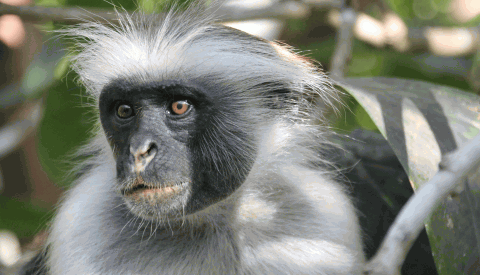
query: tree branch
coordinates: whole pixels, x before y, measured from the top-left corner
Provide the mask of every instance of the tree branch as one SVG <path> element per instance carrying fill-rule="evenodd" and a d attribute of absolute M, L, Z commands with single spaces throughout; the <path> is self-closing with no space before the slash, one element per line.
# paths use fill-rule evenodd
<path fill-rule="evenodd" d="M 18 15 L 23 20 L 29 22 L 38 23 L 50 21 L 66 24 L 75 24 L 83 22 L 87 20 L 96 20 L 101 22 L 112 21 L 118 18 L 118 17 L 115 11 L 111 9 L 93 9 L 71 8 L 65 8 L 34 6 L 12 6 L 0 3 L 0 15 L 9 14 Z"/>
<path fill-rule="evenodd" d="M 357 19 L 357 15 L 355 11 L 351 8 L 347 8 L 341 12 L 341 18 L 342 22 L 339 29 L 337 37 L 336 46 L 333 56 L 331 66 L 331 73 L 332 77 L 343 77 L 345 73 L 346 67 L 351 57 L 354 37 L 353 32 L 353 28 Z"/>
<path fill-rule="evenodd" d="M 377 253 L 366 266 L 365 270 L 365 274 L 374 275 L 386 274 L 391 275 L 399 275 L 401 267 L 405 259 L 407 253 L 420 232 L 424 227 L 424 222 L 430 215 L 444 198 L 455 190 L 458 185 L 463 182 L 468 175 L 480 166 L 480 134 L 464 146 L 458 150 L 447 155 L 443 158 L 439 165 L 439 172 L 419 189 L 409 200 L 402 209 L 394 222 L 390 228 Z"/>
<path fill-rule="evenodd" d="M 0 129 L 0 140 L 3 142 L 0 142 L 0 158 L 2 158 L 6 155 L 10 153 L 18 147 L 26 138 L 26 137 L 36 129 L 40 122 L 42 117 L 42 104 L 41 99 L 31 104 L 26 104 L 22 107 L 26 109 L 27 113 L 27 117 L 25 119 L 16 121 L 6 125 Z"/>
<path fill-rule="evenodd" d="M 112 9 L 90 9 L 66 7 L 59 8 L 55 7 L 29 6 L 12 6 L 0 3 L 0 15 L 7 14 L 12 14 L 17 15 L 25 21 L 37 23 L 51 21 L 64 24 L 75 24 L 87 21 L 94 20 L 101 22 L 115 22 L 118 18 L 117 13 Z M 285 1 L 268 6 L 259 8 L 249 8 L 225 5 L 216 10 L 215 15 L 222 21 L 234 21 L 264 18 L 303 18 L 309 15 L 309 6 L 300 2 L 294 1 Z"/>

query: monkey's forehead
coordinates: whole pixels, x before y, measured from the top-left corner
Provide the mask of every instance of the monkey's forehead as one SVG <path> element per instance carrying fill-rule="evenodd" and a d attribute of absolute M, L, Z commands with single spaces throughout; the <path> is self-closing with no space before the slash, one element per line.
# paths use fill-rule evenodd
<path fill-rule="evenodd" d="M 170 99 L 174 96 L 180 96 L 198 99 L 203 98 L 207 95 L 214 96 L 216 91 L 206 91 L 206 89 L 198 83 L 191 83 L 169 80 L 138 83 L 139 81 L 120 78 L 112 81 L 102 89 L 100 97 L 107 98 L 111 96 L 118 98 L 124 97 L 126 98 L 136 94 L 143 94 L 148 98 L 152 93 L 158 99 L 159 97 L 164 96 Z"/>
<path fill-rule="evenodd" d="M 325 83 L 325 77 L 308 62 L 292 53 L 289 49 L 249 35 L 231 28 L 195 19 L 194 17 L 183 18 L 181 13 L 175 13 L 162 18 L 160 23 L 145 16 L 123 16 L 119 18 L 122 27 L 114 28 L 98 23 L 84 24 L 65 31 L 69 35 L 78 36 L 78 53 L 73 59 L 73 68 L 79 75 L 80 80 L 92 94 L 97 96 L 106 85 L 116 79 L 125 78 L 141 83 L 169 81 L 194 82 L 201 79 L 216 83 L 229 85 L 240 91 L 247 91 L 263 83 L 280 83 L 286 85 L 319 87 Z"/>

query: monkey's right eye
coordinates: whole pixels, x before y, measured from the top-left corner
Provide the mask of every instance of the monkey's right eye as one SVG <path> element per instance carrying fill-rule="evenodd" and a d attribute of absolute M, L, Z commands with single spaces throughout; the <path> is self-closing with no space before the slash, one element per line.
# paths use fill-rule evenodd
<path fill-rule="evenodd" d="M 117 107 L 117 116 L 122 119 L 125 119 L 129 118 L 134 115 L 133 109 L 130 105 L 122 104 Z"/>

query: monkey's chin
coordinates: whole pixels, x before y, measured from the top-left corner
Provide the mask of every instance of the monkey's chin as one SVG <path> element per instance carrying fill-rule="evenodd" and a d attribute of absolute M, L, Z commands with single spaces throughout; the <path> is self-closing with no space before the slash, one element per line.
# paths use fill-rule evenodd
<path fill-rule="evenodd" d="M 190 192 L 189 191 L 190 182 L 186 182 L 174 185 L 159 187 L 148 186 L 141 184 L 127 191 L 123 192 L 123 197 L 130 211 L 134 214 L 143 218 L 153 220 L 161 220 L 179 218 L 183 216 L 183 210 L 188 200 Z"/>

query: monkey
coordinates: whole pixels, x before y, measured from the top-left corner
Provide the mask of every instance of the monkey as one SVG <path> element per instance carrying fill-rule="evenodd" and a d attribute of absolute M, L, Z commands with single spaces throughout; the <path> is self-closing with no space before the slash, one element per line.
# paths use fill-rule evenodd
<path fill-rule="evenodd" d="M 175 9 L 163 14 L 155 15 L 118 13 L 118 24 L 87 22 L 61 31 L 64 36 L 72 37 L 76 46 L 72 66 L 80 82 L 96 103 L 98 121 L 92 141 L 81 151 L 91 157 L 83 164 L 86 170 L 64 197 L 52 223 L 45 250 L 36 259 L 32 274 L 361 274 L 364 261 L 359 225 L 355 210 L 344 187 L 335 180 L 335 172 L 315 166 L 315 162 L 329 164 L 317 152 L 328 140 L 328 129 L 316 122 L 321 115 L 317 109 L 317 100 L 328 103 L 336 99 L 336 92 L 327 76 L 310 60 L 286 45 L 261 39 L 217 23 L 198 5 L 192 5 L 185 10 Z"/>

